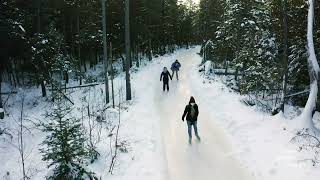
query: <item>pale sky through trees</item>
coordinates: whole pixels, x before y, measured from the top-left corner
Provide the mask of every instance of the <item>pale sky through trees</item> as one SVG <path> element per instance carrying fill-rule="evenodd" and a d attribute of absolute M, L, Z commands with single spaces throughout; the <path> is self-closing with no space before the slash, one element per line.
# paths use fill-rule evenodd
<path fill-rule="evenodd" d="M 197 4 L 199 4 L 200 0 L 190 0 L 192 1 Z M 180 0 L 183 2 L 188 2 L 189 0 Z"/>

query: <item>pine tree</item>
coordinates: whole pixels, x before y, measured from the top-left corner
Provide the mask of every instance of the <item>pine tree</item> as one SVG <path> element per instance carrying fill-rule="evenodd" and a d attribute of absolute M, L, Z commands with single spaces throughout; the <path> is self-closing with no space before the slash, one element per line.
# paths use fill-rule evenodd
<path fill-rule="evenodd" d="M 199 5 L 198 20 L 200 30 L 199 30 L 202 37 L 202 39 L 207 40 L 211 39 L 212 41 L 215 36 L 215 34 L 219 25 L 224 22 L 224 13 L 226 2 L 222 0 L 201 0 Z"/>
<path fill-rule="evenodd" d="M 214 51 L 216 62 L 220 63 L 224 61 L 230 61 L 234 69 L 239 70 L 243 74 L 240 85 L 240 91 L 243 93 L 247 93 L 256 92 L 265 89 L 271 89 L 275 80 L 278 76 L 275 68 L 273 67 L 277 66 L 275 59 L 277 55 L 277 49 L 275 36 L 271 30 L 271 23 L 270 10 L 268 4 L 260 0 L 255 0 L 253 1 L 229 1 L 225 3 L 224 9 L 223 22 L 217 27 L 216 36 L 217 40 Z"/>
<path fill-rule="evenodd" d="M 87 150 L 84 145 L 86 140 L 83 134 L 83 129 L 79 119 L 74 118 L 69 116 L 70 112 L 73 110 L 68 107 L 64 107 L 60 102 L 54 107 L 53 112 L 47 116 L 51 119 L 47 123 L 43 124 L 44 129 L 42 130 L 48 134 L 42 144 L 45 147 L 40 150 L 43 155 L 43 160 L 49 162 L 49 167 L 54 167 L 54 172 L 50 179 L 64 179 L 68 180 L 75 179 L 83 179 L 88 178 L 93 179 L 94 177 L 93 173 L 88 172 L 84 169 L 83 164 L 87 154 Z"/>

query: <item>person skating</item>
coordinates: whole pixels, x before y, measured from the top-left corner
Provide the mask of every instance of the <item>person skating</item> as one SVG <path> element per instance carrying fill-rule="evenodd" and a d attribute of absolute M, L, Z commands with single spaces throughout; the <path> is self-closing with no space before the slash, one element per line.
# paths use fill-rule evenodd
<path fill-rule="evenodd" d="M 168 92 L 169 90 L 169 77 L 172 81 L 172 77 L 166 67 L 164 67 L 160 77 L 160 81 L 163 81 L 163 90 L 164 92 L 166 88 Z"/>
<path fill-rule="evenodd" d="M 191 144 L 192 136 L 192 127 L 193 125 L 195 135 L 200 142 L 200 137 L 198 133 L 197 124 L 197 120 L 199 113 L 198 106 L 195 102 L 195 101 L 194 97 L 191 96 L 189 103 L 185 108 L 182 118 L 182 120 L 183 122 L 186 116 L 186 119 L 188 128 L 189 144 Z"/>
<path fill-rule="evenodd" d="M 176 74 L 176 79 L 179 80 L 178 76 L 178 72 L 181 66 L 180 62 L 177 60 L 176 59 L 174 63 L 172 63 L 171 67 L 172 73 L 172 77 L 174 77 L 175 72 Z"/>

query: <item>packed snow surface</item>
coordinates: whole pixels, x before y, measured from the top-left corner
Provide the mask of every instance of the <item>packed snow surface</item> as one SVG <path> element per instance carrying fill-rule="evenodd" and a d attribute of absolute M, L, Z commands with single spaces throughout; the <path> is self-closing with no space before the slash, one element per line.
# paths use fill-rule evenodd
<path fill-rule="evenodd" d="M 304 179 L 313 180 L 318 180 L 320 176 L 319 166 L 313 167 L 308 159 L 312 158 L 308 152 L 297 152 L 298 146 L 290 141 L 301 126 L 301 122 L 281 115 L 273 116 L 259 111 L 240 102 L 241 96 L 227 88 L 218 77 L 207 79 L 204 74 L 198 72 L 201 58 L 198 54 L 200 47 L 188 49 L 181 49 L 172 54 L 154 58 L 152 62 L 145 63 L 139 70 L 132 73 L 132 86 L 134 100 L 124 104 L 125 110 L 122 111 L 119 141 L 127 144 L 128 152 L 119 152 L 113 174 L 108 173 L 111 158 L 110 147 L 110 139 L 107 129 L 103 129 L 101 140 L 97 146 L 97 150 L 101 156 L 93 164 L 89 164 L 87 168 L 96 173 L 98 178 L 116 180 L 248 180 L 300 180 Z M 45 134 L 33 128 L 31 134 L 25 136 L 27 159 L 26 165 L 31 179 L 43 179 L 50 171 L 46 168 L 47 162 L 42 161 L 38 149 Z M 21 179 L 21 171 L 18 151 L 11 144 L 16 144 L 16 137 L 15 133 L 12 141 L 1 137 L 0 146 L 0 158 L 3 166 L 0 166 L 0 178 L 7 178 L 6 172 L 10 172 L 10 179 Z M 193 139 L 191 146 L 188 142 L 187 127 L 186 122 L 182 122 L 182 113 L 189 100 L 193 95 L 199 107 L 198 127 L 201 138 L 200 142 Z M 26 91 L 27 97 L 25 113 L 29 119 L 42 118 L 46 108 L 50 107 L 47 102 L 41 99 L 39 90 L 30 89 Z M 182 66 L 179 72 L 179 81 L 174 78 L 170 83 L 170 92 L 163 92 L 160 80 L 160 74 L 164 66 L 169 67 L 178 58 Z M 75 91 L 72 96 L 77 108 L 81 107 L 79 97 L 95 96 L 90 99 L 104 102 L 99 93 L 104 88 L 103 84 L 89 90 Z M 6 111 L 11 112 L 10 118 L 5 118 L 2 122 L 6 128 L 12 128 L 11 133 L 17 128 L 14 118 L 18 119 L 20 110 L 19 95 L 13 100 L 16 101 Z M 124 75 L 120 74 L 115 80 L 115 89 L 117 90 L 125 87 Z M 117 123 L 117 118 L 111 119 L 113 123 Z"/>
<path fill-rule="evenodd" d="M 161 119 L 162 134 L 168 169 L 168 179 L 175 180 L 173 179 L 194 180 L 196 179 L 207 180 L 217 179 L 222 180 L 241 180 L 250 179 L 246 170 L 240 166 L 239 162 L 231 155 L 233 150 L 226 138 L 224 130 L 215 125 L 213 118 L 208 112 L 209 109 L 205 109 L 202 101 L 197 99 L 201 94 L 195 91 L 193 87 L 195 83 L 191 77 L 194 71 L 196 66 L 200 63 L 199 58 L 195 51 L 199 49 L 194 49 L 189 51 L 178 53 L 175 58 L 181 61 L 182 65 L 179 82 L 174 77 L 171 86 L 170 92 L 161 92 L 161 86 L 155 86 L 159 93 L 155 98 L 158 103 L 158 112 Z M 190 146 L 188 142 L 187 129 L 187 123 L 181 121 L 182 114 L 191 96 L 195 96 L 196 101 L 199 105 L 200 110 L 199 121 L 199 131 L 201 138 L 201 143 L 194 140 Z"/>
<path fill-rule="evenodd" d="M 295 116 L 289 114 L 287 118 L 281 114 L 274 116 L 260 112 L 253 107 L 249 107 L 240 102 L 241 96 L 227 88 L 218 77 L 213 80 L 206 80 L 198 71 L 198 66 L 201 62 L 201 57 L 197 54 L 201 48 L 197 47 L 189 50 L 180 50 L 173 54 L 157 58 L 149 67 L 142 71 L 143 75 L 140 80 L 136 80 L 136 86 L 142 86 L 143 92 L 135 92 L 148 100 L 153 99 L 153 103 L 149 102 L 144 105 L 149 111 L 153 111 L 157 115 L 140 114 L 142 121 L 156 121 L 155 126 L 159 125 L 162 144 L 157 148 L 164 148 L 158 152 L 163 152 L 165 156 L 161 155 L 142 161 L 151 162 L 157 162 L 164 157 L 167 171 L 159 167 L 160 172 L 166 172 L 166 176 L 160 177 L 164 179 L 184 179 L 188 180 L 199 179 L 208 179 L 231 180 L 235 179 L 278 180 L 288 179 L 293 180 L 299 180 L 303 179 L 316 180 L 320 175 L 317 167 L 313 167 L 309 160 L 311 152 L 297 152 L 298 146 L 290 141 L 301 127 L 297 119 L 289 119 Z M 198 126 L 201 139 L 201 143 L 193 139 L 191 146 L 188 144 L 187 127 L 186 122 L 182 122 L 181 117 L 185 106 L 189 100 L 190 96 L 194 96 L 199 107 L 199 115 Z M 181 62 L 182 67 L 179 73 L 180 80 L 173 79 L 170 83 L 170 92 L 162 92 L 162 83 L 158 82 L 161 70 L 164 66 L 169 67 L 176 58 Z M 296 109 L 288 112 L 299 114 Z M 154 93 L 146 93 L 152 89 Z M 149 94 L 154 96 L 146 98 Z M 145 134 L 140 132 L 143 137 Z"/>

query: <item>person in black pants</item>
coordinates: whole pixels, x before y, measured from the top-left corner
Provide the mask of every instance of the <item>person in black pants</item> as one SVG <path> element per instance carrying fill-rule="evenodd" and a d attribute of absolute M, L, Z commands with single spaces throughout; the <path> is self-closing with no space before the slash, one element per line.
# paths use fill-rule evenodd
<path fill-rule="evenodd" d="M 185 108 L 182 118 L 182 121 L 184 121 L 185 117 L 186 117 L 188 129 L 189 140 L 189 144 L 191 144 L 192 136 L 192 125 L 195 133 L 196 138 L 197 136 L 198 141 L 200 141 L 200 137 L 198 133 L 197 123 L 199 112 L 198 106 L 195 101 L 194 97 L 191 96 L 189 103 Z"/>
<path fill-rule="evenodd" d="M 172 81 L 172 77 L 171 75 L 167 69 L 168 68 L 164 67 L 160 77 L 160 81 L 163 81 L 163 90 L 164 92 L 166 87 L 167 87 L 167 91 L 169 91 L 169 77 Z"/>

